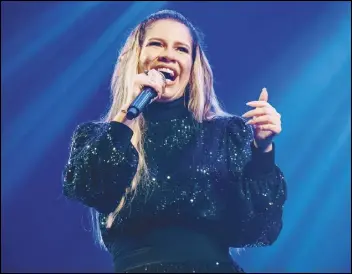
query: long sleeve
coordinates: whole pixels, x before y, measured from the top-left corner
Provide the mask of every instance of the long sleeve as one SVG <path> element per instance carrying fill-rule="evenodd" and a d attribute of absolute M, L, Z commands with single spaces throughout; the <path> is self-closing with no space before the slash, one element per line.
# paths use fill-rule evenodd
<path fill-rule="evenodd" d="M 275 146 L 273 143 L 273 151 L 265 153 L 258 150 L 253 144 L 253 132 L 251 126 L 245 125 L 245 121 L 239 117 L 234 117 L 230 119 L 227 128 L 227 149 L 228 153 L 227 157 L 228 163 L 230 189 L 228 199 L 231 201 L 228 216 L 230 216 L 228 228 L 232 237 L 230 243 L 233 247 L 263 246 L 270 245 L 275 242 L 281 231 L 283 224 L 282 219 L 283 207 L 287 197 L 286 188 L 286 183 L 282 172 L 279 167 L 275 165 Z"/>
<path fill-rule="evenodd" d="M 70 154 L 68 162 L 64 167 L 63 176 L 63 192 L 66 197 L 77 200 L 90 207 L 94 208 L 101 213 L 110 213 L 115 209 L 125 190 L 130 184 L 136 172 L 138 163 L 138 153 L 132 145 L 130 141 L 133 133 L 132 130 L 122 123 L 113 122 L 107 123 L 94 123 L 90 122 L 78 126 L 73 135 Z"/>

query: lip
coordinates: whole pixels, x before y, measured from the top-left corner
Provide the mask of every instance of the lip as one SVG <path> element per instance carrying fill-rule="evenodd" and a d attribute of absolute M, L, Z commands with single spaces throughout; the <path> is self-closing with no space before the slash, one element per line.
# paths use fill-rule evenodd
<path fill-rule="evenodd" d="M 166 81 L 166 86 L 165 84 L 166 87 L 171 86 L 175 84 L 178 76 L 172 81 L 168 79 Z"/>

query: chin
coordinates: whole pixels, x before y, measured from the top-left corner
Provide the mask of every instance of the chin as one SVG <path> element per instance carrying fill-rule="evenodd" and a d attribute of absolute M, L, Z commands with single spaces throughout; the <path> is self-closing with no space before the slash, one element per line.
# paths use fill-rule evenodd
<path fill-rule="evenodd" d="M 183 96 L 183 93 L 178 93 L 170 92 L 169 94 L 167 90 L 162 97 L 160 99 L 156 99 L 156 101 L 161 102 L 165 102 L 172 101 L 178 99 Z"/>
<path fill-rule="evenodd" d="M 159 99 L 154 100 L 157 102 L 168 102 L 174 100 L 176 100 L 172 97 L 163 96 Z"/>

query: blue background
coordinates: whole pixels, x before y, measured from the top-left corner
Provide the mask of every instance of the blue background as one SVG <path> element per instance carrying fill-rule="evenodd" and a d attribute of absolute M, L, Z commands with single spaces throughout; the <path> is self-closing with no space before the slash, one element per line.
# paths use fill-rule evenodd
<path fill-rule="evenodd" d="M 74 129 L 80 123 L 101 117 L 109 107 L 109 83 L 118 52 L 130 30 L 147 15 L 160 9 L 174 9 L 182 13 L 205 33 L 206 52 L 214 71 L 216 92 L 228 112 L 240 115 L 247 111 L 246 102 L 258 99 L 262 87 L 268 87 L 269 101 L 282 115 L 283 131 L 276 141 L 277 148 L 276 161 L 286 175 L 288 186 L 288 200 L 285 208 L 282 234 L 273 246 L 249 249 L 233 255 L 247 272 L 351 272 L 351 198 L 350 193 L 351 165 L 351 4 L 347 2 L 200 2 L 40 2 L 8 2 L 1 2 L 1 180 L 2 200 L 1 251 L 2 271 L 21 272 L 84 272 L 113 272 L 111 256 L 94 244 L 89 213 L 86 207 L 62 197 L 61 172 L 68 158 L 70 139 Z"/>

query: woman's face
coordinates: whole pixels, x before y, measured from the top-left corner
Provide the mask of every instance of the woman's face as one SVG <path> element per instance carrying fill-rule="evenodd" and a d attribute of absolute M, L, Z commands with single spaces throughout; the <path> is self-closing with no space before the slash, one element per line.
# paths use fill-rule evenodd
<path fill-rule="evenodd" d="M 192 66 L 192 38 L 188 28 L 183 24 L 173 20 L 167 19 L 163 19 L 155 22 L 148 26 L 146 30 L 145 39 L 142 46 L 139 61 L 139 74 L 145 70 L 155 69 L 168 72 L 172 77 L 172 79 L 166 81 L 165 93 L 163 95 L 158 101 L 171 101 L 179 98 L 183 95 L 190 78 Z"/>

